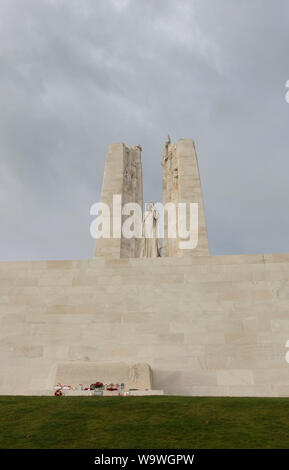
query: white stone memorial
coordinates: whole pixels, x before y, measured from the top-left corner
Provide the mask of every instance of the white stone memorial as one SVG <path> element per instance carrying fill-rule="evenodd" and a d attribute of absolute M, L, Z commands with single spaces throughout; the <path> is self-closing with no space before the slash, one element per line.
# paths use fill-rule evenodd
<path fill-rule="evenodd" d="M 163 390 L 165 394 L 199 396 L 289 396 L 289 365 L 286 359 L 289 347 L 289 254 L 210 256 L 199 172 L 194 142 L 190 139 L 181 139 L 176 144 L 167 139 L 162 158 L 164 203 L 199 203 L 198 246 L 193 249 L 180 249 L 179 238 L 168 238 L 166 219 L 164 225 L 163 256 L 159 256 L 158 239 L 154 236 L 147 244 L 140 238 L 111 238 L 95 240 L 95 258 L 88 260 L 0 262 L 0 394 L 51 394 L 57 378 L 63 382 L 65 373 L 77 384 L 92 374 L 91 381 L 97 379 L 96 371 L 109 375 L 119 363 L 119 380 L 136 364 L 148 364 L 152 374 L 150 385 L 151 390 Z M 142 182 L 141 147 L 118 143 L 110 145 L 105 166 L 101 200 L 111 206 L 114 193 L 122 196 L 122 205 L 129 202 L 143 203 Z M 120 215 L 110 214 L 111 223 L 117 223 Z"/>

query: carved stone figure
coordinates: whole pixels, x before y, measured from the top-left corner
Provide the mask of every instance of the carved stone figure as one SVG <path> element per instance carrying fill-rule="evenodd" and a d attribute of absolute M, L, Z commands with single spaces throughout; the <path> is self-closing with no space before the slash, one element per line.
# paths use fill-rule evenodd
<path fill-rule="evenodd" d="M 159 214 L 153 203 L 150 202 L 145 204 L 145 211 L 143 217 L 143 235 L 142 242 L 141 257 L 146 257 L 150 258 L 155 257 L 161 257 L 161 248 L 159 236 L 159 229 L 160 231 L 159 222 Z"/>
<path fill-rule="evenodd" d="M 171 140 L 169 134 L 166 143 L 165 141 L 165 146 L 162 155 L 163 159 L 162 160 L 162 165 L 164 165 L 167 161 L 169 158 L 170 154 L 169 149 L 169 145 L 171 144 Z"/>
<path fill-rule="evenodd" d="M 174 168 L 173 173 L 173 182 L 174 188 L 177 188 L 178 186 L 178 168 Z"/>

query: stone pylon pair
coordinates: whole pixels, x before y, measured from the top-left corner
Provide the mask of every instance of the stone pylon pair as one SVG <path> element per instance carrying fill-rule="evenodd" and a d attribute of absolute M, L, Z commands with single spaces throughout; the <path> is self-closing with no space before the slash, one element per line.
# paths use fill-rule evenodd
<path fill-rule="evenodd" d="M 178 230 L 176 238 L 168 238 L 167 216 L 164 217 L 163 257 L 178 257 L 191 255 L 198 256 L 209 256 L 208 241 L 201 185 L 197 157 L 194 143 L 192 139 L 181 139 L 176 143 L 171 143 L 169 136 L 163 151 L 161 164 L 163 169 L 162 185 L 163 191 L 163 204 L 174 203 L 174 204 L 185 203 L 189 212 L 189 203 L 198 203 L 198 243 L 195 249 L 180 249 Z M 120 195 L 122 208 L 126 203 L 136 203 L 143 207 L 143 184 L 142 179 L 141 146 L 127 146 L 123 143 L 115 143 L 109 145 L 104 172 L 101 196 L 101 202 L 107 204 L 110 209 L 110 223 L 111 231 L 114 224 L 124 221 L 127 216 L 113 213 L 113 195 Z M 113 238 L 111 232 L 111 237 L 97 239 L 95 245 L 95 257 L 118 258 L 140 258 L 142 251 L 142 238 L 125 238 L 121 233 L 119 238 Z"/>

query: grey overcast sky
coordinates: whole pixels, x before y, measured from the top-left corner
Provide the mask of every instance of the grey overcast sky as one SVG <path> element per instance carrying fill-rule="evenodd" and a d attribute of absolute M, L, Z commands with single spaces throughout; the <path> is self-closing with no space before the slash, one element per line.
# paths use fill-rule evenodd
<path fill-rule="evenodd" d="M 0 211 L 1 229 L 0 260 L 77 259 L 92 258 L 94 242 L 89 233 L 91 204 L 99 200 L 106 152 L 109 143 L 122 141 L 129 145 L 141 144 L 143 148 L 144 188 L 145 200 L 161 201 L 161 152 L 167 133 L 174 141 L 184 137 L 195 139 L 201 175 L 211 254 L 228 254 L 289 252 L 288 184 L 289 166 L 289 105 L 285 99 L 285 84 L 289 77 L 289 0 L 65 0 L 64 0 L 0 0 Z"/>

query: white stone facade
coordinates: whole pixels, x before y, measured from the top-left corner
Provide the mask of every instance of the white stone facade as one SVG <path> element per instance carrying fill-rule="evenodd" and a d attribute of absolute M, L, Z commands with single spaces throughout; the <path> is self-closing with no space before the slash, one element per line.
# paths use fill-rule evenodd
<path fill-rule="evenodd" d="M 122 362 L 127 368 L 135 364 L 148 364 L 152 371 L 152 388 L 168 394 L 211 396 L 289 396 L 289 364 L 286 360 L 289 344 L 289 254 L 228 256 L 209 256 L 206 227 L 197 159 L 193 140 L 183 139 L 176 144 L 167 142 L 163 156 L 163 182 L 164 202 L 198 202 L 200 206 L 199 247 L 196 251 L 179 252 L 175 241 L 169 243 L 165 240 L 165 257 L 140 258 L 141 240 L 110 239 L 96 240 L 95 259 L 79 261 L 0 262 L 0 394 L 40 394 L 52 389 L 61 364 L 68 364 L 75 376 L 82 376 L 84 364 L 111 365 Z M 121 194 L 124 203 L 134 201 L 142 204 L 141 146 L 128 147 L 123 144 L 113 144 L 109 147 L 102 192 L 102 201 L 111 204 L 112 194 Z"/>
<path fill-rule="evenodd" d="M 288 350 L 285 346 L 289 336 L 289 255 L 271 255 L 225 256 L 139 259 L 112 259 L 98 258 L 86 261 L 0 262 L 1 373 L 0 394 L 27 394 L 51 388 L 54 384 L 55 368 L 59 363 L 88 361 L 104 363 L 148 363 L 153 370 L 153 389 L 161 389 L 167 394 L 193 395 L 268 396 L 289 396 L 289 365 L 284 358 Z"/>

